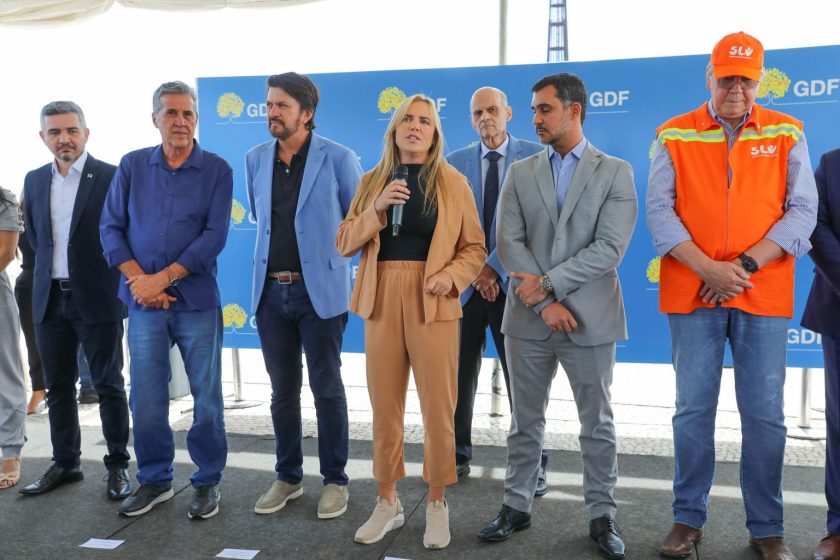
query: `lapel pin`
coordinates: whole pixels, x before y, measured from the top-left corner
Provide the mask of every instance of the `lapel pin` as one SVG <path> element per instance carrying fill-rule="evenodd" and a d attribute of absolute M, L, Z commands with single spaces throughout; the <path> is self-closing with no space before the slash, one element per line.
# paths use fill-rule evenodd
<path fill-rule="evenodd" d="M 93 174 L 91 173 L 89 173 L 85 176 L 89 179 L 92 179 L 93 178 Z"/>

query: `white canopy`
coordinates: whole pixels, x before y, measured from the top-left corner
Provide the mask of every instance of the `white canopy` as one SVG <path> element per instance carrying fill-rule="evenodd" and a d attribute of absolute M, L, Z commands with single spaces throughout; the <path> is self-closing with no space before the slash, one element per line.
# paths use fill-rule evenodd
<path fill-rule="evenodd" d="M 94 16 L 105 12 L 116 2 L 126 7 L 165 10 L 208 10 L 228 7 L 235 8 L 252 8 L 285 6 L 315 1 L 318 0 L 0 0 L 0 24 L 29 26 L 64 23 Z"/>

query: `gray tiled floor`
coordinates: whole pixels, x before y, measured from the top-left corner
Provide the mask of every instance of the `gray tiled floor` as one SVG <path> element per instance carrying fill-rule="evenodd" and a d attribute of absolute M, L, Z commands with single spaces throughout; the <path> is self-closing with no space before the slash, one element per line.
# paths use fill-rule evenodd
<path fill-rule="evenodd" d="M 320 489 L 313 404 L 307 388 L 303 390 L 305 495 L 271 517 L 253 515 L 253 503 L 273 479 L 273 442 L 267 402 L 270 390 L 259 352 L 242 350 L 243 397 L 261 402 L 257 407 L 226 411 L 230 450 L 223 486 L 222 512 L 215 518 L 201 523 L 187 520 L 189 461 L 183 442 L 191 416 L 190 399 L 173 400 L 169 416 L 178 433 L 175 499 L 138 519 L 118 518 L 115 504 L 104 498 L 100 459 L 104 451 L 96 405 L 82 408 L 84 481 L 38 498 L 23 498 L 13 491 L 0 492 L 0 524 L 6 536 L 0 550 L 0 559 L 159 559 L 211 558 L 223 548 L 258 549 L 258 559 L 363 558 L 480 558 L 484 560 L 519 558 L 599 558 L 587 536 L 582 508 L 580 463 L 575 409 L 561 374 L 552 390 L 546 446 L 553 450 L 549 466 L 552 491 L 535 505 L 533 528 L 497 545 L 482 544 L 473 533 L 494 517 L 500 504 L 505 463 L 504 443 L 508 422 L 506 397 L 501 398 L 502 417 L 491 417 L 490 362 L 481 376 L 475 424 L 477 448 L 471 478 L 452 487 L 447 494 L 451 509 L 452 544 L 444 551 L 433 553 L 422 548 L 425 490 L 420 477 L 422 458 L 422 425 L 415 394 L 409 396 L 406 418 L 407 462 L 408 478 L 400 483 L 400 495 L 406 509 L 407 525 L 374 546 L 354 545 L 351 535 L 370 513 L 376 488 L 370 472 L 370 413 L 365 384 L 363 356 L 345 355 L 343 373 L 347 389 L 351 423 L 351 502 L 347 514 L 333 521 L 318 521 L 314 514 Z M 657 558 L 656 545 L 670 523 L 672 460 L 670 423 L 674 378 L 669 366 L 620 365 L 616 371 L 613 393 L 620 454 L 620 476 L 616 496 L 630 558 Z M 731 371 L 725 373 L 718 419 L 718 466 L 706 538 L 698 551 L 702 559 L 758 558 L 746 545 L 743 510 L 738 483 L 737 459 L 739 443 L 738 418 L 732 393 Z M 789 439 L 786 458 L 785 487 L 787 540 L 802 559 L 823 530 L 825 504 L 821 489 L 824 443 Z M 24 481 L 39 475 L 49 464 L 50 449 L 46 413 L 29 417 L 29 441 L 24 451 Z M 799 371 L 791 370 L 786 396 L 786 414 L 794 426 L 799 403 Z M 91 537 L 126 539 L 114 552 L 78 549 L 78 545 Z M 814 379 L 814 408 L 821 407 L 821 378 Z M 231 393 L 229 354 L 226 350 L 226 390 Z M 823 421 L 819 411 L 814 411 L 814 426 L 819 427 Z"/>

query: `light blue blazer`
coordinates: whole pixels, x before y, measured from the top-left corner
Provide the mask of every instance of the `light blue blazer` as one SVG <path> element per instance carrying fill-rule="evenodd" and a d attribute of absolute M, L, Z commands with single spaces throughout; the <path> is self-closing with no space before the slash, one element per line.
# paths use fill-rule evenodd
<path fill-rule="evenodd" d="M 361 166 L 354 152 L 313 132 L 306 161 L 295 218 L 295 227 L 304 283 L 317 315 L 325 319 L 347 312 L 351 290 L 350 259 L 342 256 L 337 251 L 335 241 L 338 225 L 345 217 L 362 175 Z M 272 140 L 248 150 L 246 157 L 246 184 L 251 211 L 257 222 L 257 237 L 254 255 L 254 271 L 251 309 L 255 314 L 259 305 L 266 278 L 271 229 L 272 186 L 276 141 Z"/>
<path fill-rule="evenodd" d="M 483 187 L 481 169 L 481 142 L 462 148 L 447 155 L 445 159 L 467 178 L 473 193 L 481 222 L 483 228 Z M 508 133 L 509 141 L 507 155 L 504 160 L 504 168 L 503 173 L 499 178 L 500 191 L 510 164 L 545 149 L 541 144 L 517 139 Z M 488 257 L 486 263 L 498 273 L 501 288 L 506 294 L 508 281 L 508 275 L 502 266 L 496 252 L 496 218 L 495 215 L 489 237 Z M 461 295 L 461 301 L 462 305 L 466 304 L 474 292 L 474 288 L 471 284 Z"/>

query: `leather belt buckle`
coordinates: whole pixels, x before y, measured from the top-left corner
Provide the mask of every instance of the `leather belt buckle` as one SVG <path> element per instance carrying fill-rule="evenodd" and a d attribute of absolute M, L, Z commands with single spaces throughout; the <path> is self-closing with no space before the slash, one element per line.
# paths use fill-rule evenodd
<path fill-rule="evenodd" d="M 61 291 L 71 291 L 71 284 L 69 279 L 55 279 L 55 281 Z"/>
<path fill-rule="evenodd" d="M 300 273 L 291 271 L 280 271 L 276 272 L 271 272 L 267 275 L 281 285 L 288 285 L 300 280 Z"/>

